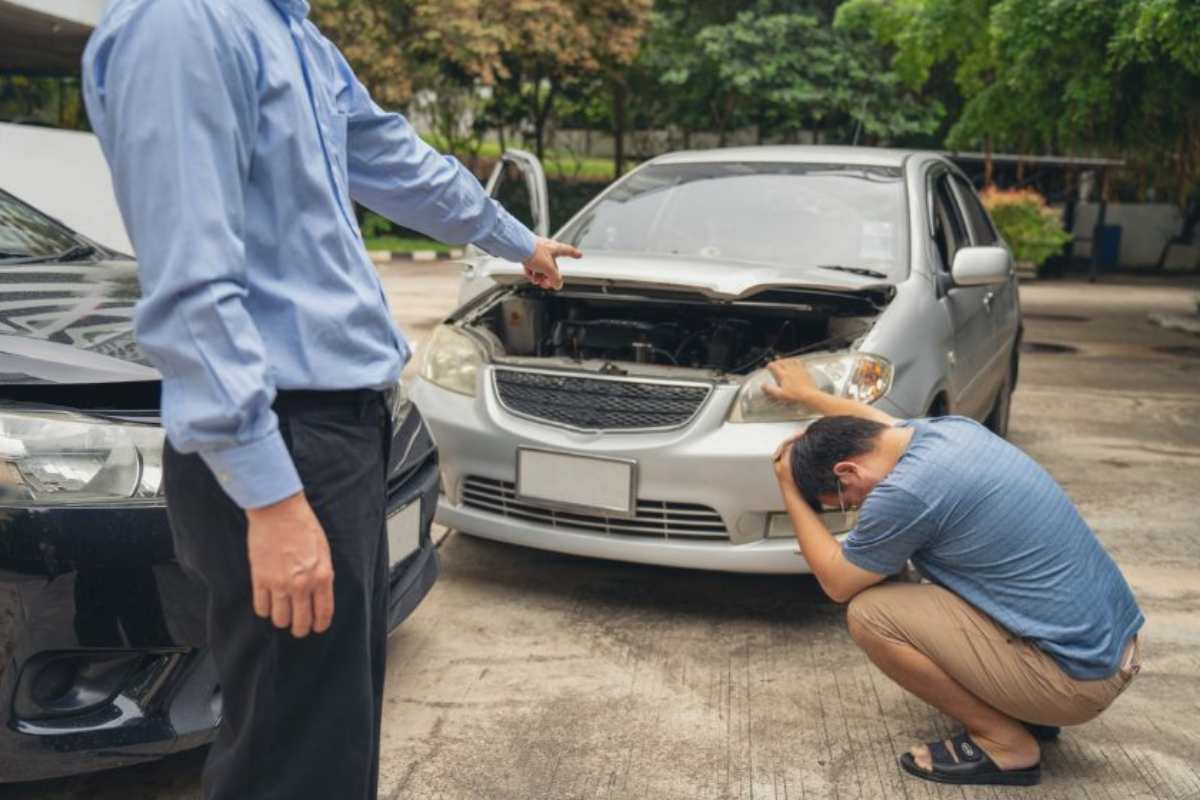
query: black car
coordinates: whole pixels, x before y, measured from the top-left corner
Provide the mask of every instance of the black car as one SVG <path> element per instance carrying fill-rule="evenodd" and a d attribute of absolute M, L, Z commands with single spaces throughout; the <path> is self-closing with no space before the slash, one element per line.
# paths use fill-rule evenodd
<path fill-rule="evenodd" d="M 187 577 L 176 561 L 161 489 L 162 429 L 159 424 L 159 377 L 133 342 L 132 315 L 139 294 L 135 262 L 91 241 L 0 190 L 0 782 L 22 781 L 127 765 L 209 743 L 221 718 L 221 694 L 205 644 L 203 589 Z M 398 385 L 393 394 L 394 436 L 388 486 L 388 535 L 392 554 L 390 624 L 393 629 L 416 607 L 435 581 L 439 565 L 429 534 L 438 492 L 437 451 L 421 416 Z"/>

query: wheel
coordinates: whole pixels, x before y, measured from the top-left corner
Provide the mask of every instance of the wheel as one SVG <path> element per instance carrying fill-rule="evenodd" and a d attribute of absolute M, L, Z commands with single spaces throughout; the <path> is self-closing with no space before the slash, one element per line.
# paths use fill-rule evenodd
<path fill-rule="evenodd" d="M 996 395 L 992 409 L 985 421 L 985 426 L 1000 438 L 1006 438 L 1009 424 L 1013 381 L 1013 372 L 1011 368 L 1006 374 L 1003 382 Z"/>

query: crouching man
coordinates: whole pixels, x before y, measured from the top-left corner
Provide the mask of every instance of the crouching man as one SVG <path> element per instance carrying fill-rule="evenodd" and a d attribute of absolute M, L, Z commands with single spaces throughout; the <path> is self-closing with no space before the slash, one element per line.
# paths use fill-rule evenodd
<path fill-rule="evenodd" d="M 1137 633 L 1145 621 L 1123 576 L 1056 481 L 1027 455 L 972 420 L 956 417 L 899 421 L 871 406 L 819 392 L 800 361 L 780 361 L 770 367 L 779 385 L 767 389 L 777 401 L 801 403 L 824 415 L 775 454 L 775 471 L 803 554 L 824 590 L 837 602 L 847 602 L 850 635 L 882 671 L 901 686 L 964 725 L 965 731 L 946 741 L 917 746 L 900 758 L 901 767 L 917 777 L 945 783 L 1031 785 L 1040 781 L 1040 741 L 1054 738 L 1060 726 L 1084 723 L 1106 710 L 1141 668 Z M 839 545 L 814 512 L 823 507 L 860 508 L 857 525 Z M 929 583 L 879 582 L 903 570 L 909 560 Z"/>

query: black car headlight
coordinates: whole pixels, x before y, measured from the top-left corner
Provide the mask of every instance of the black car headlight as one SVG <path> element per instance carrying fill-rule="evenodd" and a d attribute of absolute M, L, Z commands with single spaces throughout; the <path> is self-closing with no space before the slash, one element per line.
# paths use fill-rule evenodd
<path fill-rule="evenodd" d="M 118 422 L 65 411 L 0 411 L 0 502 L 27 505 L 92 504 L 140 499 L 150 502 L 161 502 L 163 430 L 159 425 Z"/>

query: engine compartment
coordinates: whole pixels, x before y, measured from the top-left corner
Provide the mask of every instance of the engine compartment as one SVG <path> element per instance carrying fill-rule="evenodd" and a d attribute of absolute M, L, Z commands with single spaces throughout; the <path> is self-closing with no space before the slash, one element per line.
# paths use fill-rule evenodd
<path fill-rule="evenodd" d="M 847 347 L 870 328 L 879 311 L 858 297 L 846 302 L 834 297 L 820 303 L 788 302 L 789 297 L 770 297 L 742 302 L 721 302 L 652 292 L 626 293 L 576 289 L 553 293 L 531 287 L 506 289 L 480 307 L 469 324 L 488 333 L 500 350 L 495 356 L 556 359 L 579 363 L 597 361 L 615 365 L 640 365 L 710 371 L 718 374 L 745 375 L 780 357 Z"/>

